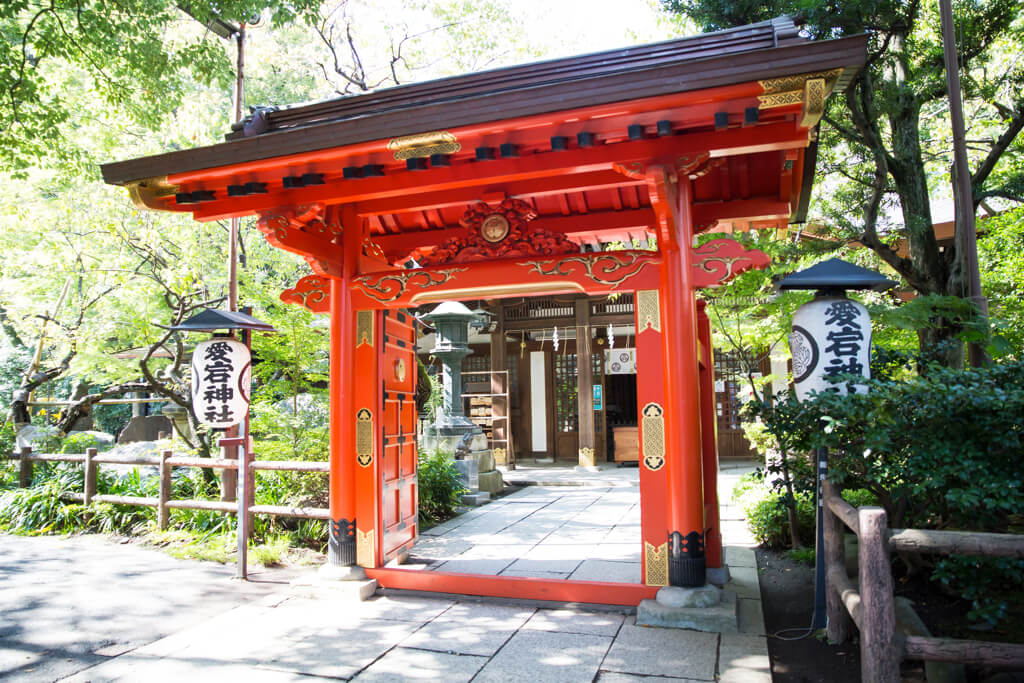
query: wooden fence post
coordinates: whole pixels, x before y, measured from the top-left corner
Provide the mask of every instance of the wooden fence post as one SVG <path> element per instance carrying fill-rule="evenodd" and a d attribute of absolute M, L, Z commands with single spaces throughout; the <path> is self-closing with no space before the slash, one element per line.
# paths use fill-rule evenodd
<path fill-rule="evenodd" d="M 83 503 L 87 507 L 91 504 L 92 498 L 97 494 L 97 463 L 93 460 L 97 454 L 97 448 L 87 448 L 85 453 L 84 468 L 84 492 Z"/>
<path fill-rule="evenodd" d="M 166 530 L 169 524 L 169 510 L 167 503 L 171 497 L 171 491 L 172 479 L 171 479 L 172 467 L 167 461 L 172 455 L 172 451 L 168 450 L 161 451 L 159 470 L 160 480 L 159 486 L 158 517 L 158 528 L 161 530 Z"/>
<path fill-rule="evenodd" d="M 237 478 L 237 470 L 225 468 L 221 470 L 221 502 L 232 502 L 236 500 Z M 238 447 L 235 445 L 227 446 L 221 445 L 221 458 L 226 459 L 237 459 L 238 455 Z"/>
<path fill-rule="evenodd" d="M 826 571 L 826 589 L 827 635 L 829 642 L 836 644 L 845 642 L 849 637 L 852 621 L 840 596 L 838 587 L 830 584 L 827 577 L 834 567 L 838 567 L 845 573 L 845 550 L 844 537 L 845 525 L 827 504 L 830 497 L 839 495 L 834 486 L 827 479 L 823 484 L 824 502 L 822 514 Z"/>
<path fill-rule="evenodd" d="M 32 455 L 32 450 L 31 446 L 26 446 L 21 448 L 20 452 L 19 471 L 19 488 L 26 488 L 30 487 L 33 479 L 33 462 L 27 459 Z"/>
<path fill-rule="evenodd" d="M 254 459 L 253 444 L 253 439 L 249 436 L 241 449 L 242 457 L 239 471 L 239 475 L 245 477 L 246 497 L 247 510 L 255 505 L 256 472 L 251 466 Z M 248 538 L 251 538 L 254 532 L 254 524 L 255 514 L 250 511 L 248 513 L 246 526 Z"/>
<path fill-rule="evenodd" d="M 862 617 L 860 633 L 860 656 L 862 671 L 862 680 L 874 683 L 898 683 L 902 649 L 896 642 L 894 591 L 887 541 L 887 517 L 885 511 L 878 507 L 863 507 L 858 510 L 859 530 L 859 586 L 862 603 Z"/>

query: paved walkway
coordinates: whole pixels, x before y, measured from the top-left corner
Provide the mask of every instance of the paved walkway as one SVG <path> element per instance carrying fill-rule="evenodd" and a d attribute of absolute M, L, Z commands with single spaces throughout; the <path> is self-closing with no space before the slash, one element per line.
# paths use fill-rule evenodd
<path fill-rule="evenodd" d="M 0 537 L 0 677 L 18 680 L 108 681 L 112 680 L 265 681 L 309 681 L 311 677 L 372 681 L 442 680 L 446 681 L 636 681 L 651 675 L 686 681 L 771 681 L 750 538 L 738 531 L 736 510 L 724 505 L 728 561 L 734 578 L 728 587 L 739 596 L 741 635 L 637 627 L 633 615 L 622 611 L 440 596 L 382 595 L 363 602 L 339 593 L 313 600 L 300 597 L 281 583 L 289 577 L 268 573 L 256 576 L 263 582 L 240 583 L 229 580 L 230 568 L 204 563 L 176 561 L 154 551 L 94 539 Z M 561 495 L 527 489 L 534 501 L 494 505 L 491 512 L 512 518 L 515 505 L 535 506 L 532 515 L 554 506 L 583 505 L 575 489 Z M 602 510 L 620 499 L 617 487 L 589 491 Z M 722 471 L 722 493 L 727 493 L 743 469 Z M 475 510 L 460 526 L 473 524 L 487 516 Z M 541 571 L 574 575 L 586 561 L 567 572 L 556 572 L 549 563 Z M 632 522 L 632 502 L 619 521 Z M 548 534 L 530 547 L 541 547 Z"/>
<path fill-rule="evenodd" d="M 634 583 L 641 583 L 641 545 L 639 489 L 636 485 L 625 487 L 563 486 L 530 486 L 425 531 L 413 549 L 407 567 L 423 566 L 428 569 L 461 573 Z"/>

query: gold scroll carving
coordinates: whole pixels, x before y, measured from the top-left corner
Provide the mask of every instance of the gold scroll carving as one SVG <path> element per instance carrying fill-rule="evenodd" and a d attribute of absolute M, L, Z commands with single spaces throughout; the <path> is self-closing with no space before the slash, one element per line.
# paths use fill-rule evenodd
<path fill-rule="evenodd" d="M 452 133 L 445 131 L 435 131 L 426 133 L 404 136 L 392 139 L 387 144 L 387 149 L 394 152 L 394 158 L 400 162 L 411 158 L 420 158 L 429 157 L 436 154 L 448 155 L 453 154 L 461 150 L 461 145 Z"/>
<path fill-rule="evenodd" d="M 801 123 L 805 128 L 815 125 L 821 114 L 815 120 L 813 112 L 819 104 L 823 113 L 824 100 L 831 92 L 843 72 L 842 67 L 830 70 L 794 75 L 757 81 L 764 90 L 764 94 L 758 96 L 760 110 L 798 104 L 804 104 L 804 121 L 813 119 L 812 123 Z M 808 84 L 814 81 L 820 81 L 820 91 L 817 83 L 808 91 Z"/>
<path fill-rule="evenodd" d="M 357 528 L 355 529 L 356 541 L 356 564 L 363 567 L 375 568 L 374 535 L 374 529 L 364 532 Z"/>
<path fill-rule="evenodd" d="M 659 404 L 651 402 L 644 406 L 642 413 L 641 429 L 642 433 L 643 457 L 644 466 L 651 471 L 658 471 L 665 465 L 665 433 L 663 408 Z"/>
<path fill-rule="evenodd" d="M 665 586 L 669 585 L 668 556 L 668 543 L 664 543 L 657 547 L 650 543 L 645 541 L 644 543 L 645 553 L 645 581 L 646 585 Z"/>
<path fill-rule="evenodd" d="M 398 271 L 381 275 L 374 274 L 355 277 L 354 281 L 367 295 L 380 302 L 387 303 L 397 300 L 409 289 L 414 286 L 420 289 L 427 289 L 444 284 L 455 278 L 455 274 L 467 270 L 464 268 L 449 268 L 444 270 L 432 271 L 419 270 L 407 271 Z"/>
<path fill-rule="evenodd" d="M 365 408 L 363 408 L 358 411 L 356 418 L 356 458 L 360 466 L 367 467 L 372 463 L 373 457 L 373 420 L 371 411 Z"/>
<path fill-rule="evenodd" d="M 810 78 L 805 82 L 803 97 L 803 114 L 800 127 L 810 128 L 814 126 L 819 122 L 823 115 L 827 90 L 824 78 Z"/>
<path fill-rule="evenodd" d="M 638 290 L 636 297 L 637 323 L 638 323 L 637 334 L 649 328 L 654 330 L 660 333 L 662 330 L 660 316 L 660 299 L 659 290 Z"/>
<path fill-rule="evenodd" d="M 371 310 L 359 310 L 356 315 L 356 348 L 364 344 L 374 347 L 374 312 Z"/>

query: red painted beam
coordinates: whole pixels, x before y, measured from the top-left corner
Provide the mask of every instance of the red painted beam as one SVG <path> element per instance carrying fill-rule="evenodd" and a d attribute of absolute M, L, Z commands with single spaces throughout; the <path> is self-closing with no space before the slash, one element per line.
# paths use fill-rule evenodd
<path fill-rule="evenodd" d="M 609 169 L 588 173 L 559 175 L 525 181 L 496 184 L 484 180 L 482 186 L 440 191 L 427 194 L 412 194 L 401 197 L 390 197 L 385 199 L 365 201 L 357 204 L 357 210 L 360 215 L 366 216 L 417 211 L 463 205 L 482 200 L 493 201 L 485 195 L 497 195 L 497 201 L 509 197 L 536 197 L 563 193 L 607 189 L 640 185 L 642 181 L 629 178 Z"/>
<path fill-rule="evenodd" d="M 530 227 L 537 227 L 554 232 L 565 233 L 569 238 L 598 239 L 605 234 L 610 235 L 606 241 L 613 241 L 623 230 L 632 230 L 643 231 L 651 228 L 655 219 L 653 209 L 634 209 L 621 211 L 609 211 L 567 216 L 539 217 L 529 223 Z M 385 251 L 389 258 L 403 256 L 417 248 L 437 245 L 452 237 L 463 235 L 468 229 L 460 226 L 435 230 L 410 232 L 374 237 L 373 241 Z"/>
<path fill-rule="evenodd" d="M 742 220 L 746 221 L 767 220 L 782 218 L 788 218 L 791 214 L 791 208 L 788 201 L 779 201 L 778 197 L 769 196 L 748 199 L 717 202 L 705 202 L 693 204 L 693 223 L 698 226 L 705 225 L 718 221 L 731 221 Z"/>
<path fill-rule="evenodd" d="M 635 584 L 543 579 L 538 578 L 448 573 L 435 571 L 388 568 L 365 568 L 368 578 L 376 579 L 381 587 L 388 588 L 457 594 L 563 602 L 574 602 L 613 605 L 635 606 L 645 599 L 653 599 L 660 587 Z"/>
<path fill-rule="evenodd" d="M 319 237 L 289 226 L 285 231 L 263 230 L 267 242 L 281 249 L 301 256 L 314 258 L 340 267 L 343 256 L 343 251 L 341 246 Z"/>
<path fill-rule="evenodd" d="M 268 194 L 220 200 L 197 206 L 192 215 L 199 221 L 216 220 L 283 205 L 362 202 L 471 187 L 476 187 L 562 175 L 609 170 L 612 164 L 656 160 L 672 161 L 673 159 L 707 152 L 716 157 L 806 146 L 808 134 L 806 130 L 798 130 L 790 122 L 620 143 L 560 152 L 550 152 L 520 158 L 458 164 L 449 168 L 398 172 L 388 176 L 345 181 L 330 178 L 325 185 L 289 190 L 279 190 Z M 199 182 L 196 187 L 183 187 L 183 191 L 202 189 L 218 189 Z"/>

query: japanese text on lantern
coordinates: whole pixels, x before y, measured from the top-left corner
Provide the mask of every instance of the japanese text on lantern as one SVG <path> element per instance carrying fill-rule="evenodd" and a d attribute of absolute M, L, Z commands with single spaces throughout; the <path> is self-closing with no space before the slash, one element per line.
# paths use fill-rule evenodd
<path fill-rule="evenodd" d="M 204 424 L 213 428 L 222 429 L 241 423 L 247 414 L 250 377 L 250 354 L 248 348 L 238 340 L 219 338 L 198 343 L 193 353 L 192 368 L 193 381 L 192 390 L 193 406 L 197 417 Z"/>
<path fill-rule="evenodd" d="M 854 302 L 848 300 L 834 301 L 825 311 L 826 341 L 824 348 L 825 358 L 828 362 L 823 369 L 825 376 L 834 376 L 844 374 L 863 374 L 864 367 L 860 360 L 861 351 L 864 341 L 864 335 L 861 323 L 861 311 Z M 838 392 L 839 388 L 833 387 L 829 390 Z"/>
<path fill-rule="evenodd" d="M 227 342 L 212 342 L 205 350 L 202 369 L 203 377 L 203 386 L 204 416 L 205 421 L 213 423 L 228 422 L 233 423 L 239 421 L 234 417 L 232 402 L 234 390 L 230 384 L 234 374 L 234 366 L 232 362 L 232 348 Z"/>

